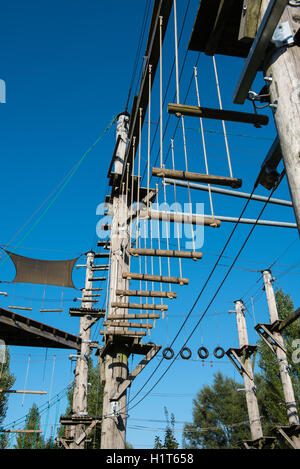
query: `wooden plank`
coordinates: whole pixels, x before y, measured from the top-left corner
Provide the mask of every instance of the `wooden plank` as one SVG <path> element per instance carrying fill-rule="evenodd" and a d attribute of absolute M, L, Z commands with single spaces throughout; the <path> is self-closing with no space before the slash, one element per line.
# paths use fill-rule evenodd
<path fill-rule="evenodd" d="M 116 327 L 133 328 L 137 328 L 152 329 L 154 325 L 150 324 L 133 323 L 126 321 L 115 320 L 111 319 L 111 321 L 105 322 L 103 322 L 103 326 L 108 327 Z"/>
<path fill-rule="evenodd" d="M 63 312 L 63 309 L 40 309 L 40 312 Z"/>
<path fill-rule="evenodd" d="M 153 347 L 135 368 L 124 382 L 120 385 L 118 390 L 111 400 L 119 400 L 121 396 L 127 389 L 131 385 L 133 381 L 140 373 L 146 366 L 157 354 L 161 348 L 161 346 L 155 345 Z"/>
<path fill-rule="evenodd" d="M 171 178 L 177 180 L 182 180 L 194 182 L 205 182 L 209 184 L 213 184 L 217 185 L 228 186 L 234 188 L 240 188 L 242 185 L 242 180 L 234 178 L 219 176 L 210 175 L 184 171 L 152 167 L 152 176 L 164 178 Z"/>
<path fill-rule="evenodd" d="M 27 311 L 32 311 L 32 308 L 28 307 L 11 306 L 9 306 L 7 307 L 10 309 L 22 310 Z"/>
<path fill-rule="evenodd" d="M 95 259 L 101 258 L 101 259 L 105 258 L 109 258 L 110 254 L 108 253 L 95 253 L 94 256 Z"/>
<path fill-rule="evenodd" d="M 112 308 L 123 309 L 131 309 L 150 310 L 168 311 L 168 306 L 164 305 L 143 304 L 141 304 L 116 302 L 112 302 L 111 305 Z"/>
<path fill-rule="evenodd" d="M 31 394 L 46 395 L 47 393 L 48 392 L 42 391 L 35 391 L 17 390 L 6 390 L 0 389 L 0 393 L 7 393 L 24 394 Z"/>
<path fill-rule="evenodd" d="M 299 307 L 296 311 L 283 320 L 282 321 L 278 326 L 276 330 L 280 331 L 280 332 L 290 325 L 300 317 L 300 309 Z"/>
<path fill-rule="evenodd" d="M 23 433 L 34 434 L 36 433 L 41 434 L 42 432 L 42 430 L 15 430 L 7 429 L 9 430 L 3 429 L 2 430 L 1 428 L 0 433 Z"/>
<path fill-rule="evenodd" d="M 224 121 L 236 122 L 248 124 L 253 124 L 258 126 L 267 125 L 269 122 L 269 118 L 265 115 L 261 115 L 253 113 L 248 113 L 236 111 L 207 108 L 203 107 L 169 103 L 167 110 L 169 114 L 175 114 L 177 117 L 184 116 L 213 119 Z"/>
<path fill-rule="evenodd" d="M 259 16 L 262 0 L 243 0 L 243 8 L 238 39 L 238 40 L 243 42 L 252 43 L 257 33 L 259 25 Z"/>
<path fill-rule="evenodd" d="M 144 249 L 132 248 L 130 249 L 129 250 L 129 254 L 133 256 L 141 256 L 162 257 L 183 258 L 196 260 L 198 259 L 202 259 L 202 252 L 188 251 L 165 250 L 155 249 Z"/>
<path fill-rule="evenodd" d="M 100 281 L 98 282 L 102 281 L 106 281 L 108 279 L 105 277 L 101 277 L 97 278 L 98 277 L 94 278 L 89 279 L 89 280 L 94 282 L 95 281 Z"/>
<path fill-rule="evenodd" d="M 148 210 L 146 213 L 147 218 L 163 221 L 178 223 L 207 226 L 215 228 L 219 228 L 221 225 L 221 220 L 211 217 L 186 213 L 181 213 L 169 212 L 153 210 Z"/>
<path fill-rule="evenodd" d="M 151 313 L 131 314 L 120 314 L 116 313 L 118 314 L 112 314 L 107 316 L 108 321 L 109 320 L 132 319 L 158 319 L 160 318 L 160 314 L 156 313 Z"/>
<path fill-rule="evenodd" d="M 123 273 L 123 278 L 130 280 L 137 280 L 153 282 L 166 283 L 185 285 L 188 285 L 189 281 L 188 279 L 184 278 L 172 277 L 155 275 L 141 274 L 134 273 L 130 272 L 126 273 Z"/>
<path fill-rule="evenodd" d="M 114 328 L 110 328 L 104 331 L 100 331 L 100 335 L 117 335 L 127 337 L 125 336 L 132 337 L 142 337 L 147 335 L 147 332 L 141 331 L 129 331 L 124 328 L 124 331 L 115 330 Z"/>
<path fill-rule="evenodd" d="M 145 297 L 158 298 L 164 298 L 173 299 L 177 298 L 177 293 L 173 292 L 148 291 L 128 290 L 116 290 L 116 295 L 119 296 Z"/>

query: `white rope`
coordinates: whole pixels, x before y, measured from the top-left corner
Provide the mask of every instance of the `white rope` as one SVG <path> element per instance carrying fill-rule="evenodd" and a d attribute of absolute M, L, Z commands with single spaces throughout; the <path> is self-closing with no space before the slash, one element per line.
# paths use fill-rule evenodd
<path fill-rule="evenodd" d="M 171 145 L 172 165 L 174 171 L 175 169 L 175 165 L 174 146 L 174 141 L 175 140 L 171 139 Z M 179 227 L 178 223 L 175 223 L 176 227 L 177 234 L 177 238 L 178 250 L 180 251 L 181 249 L 180 244 Z M 176 182 L 174 182 L 174 196 L 176 208 L 176 214 L 178 214 L 177 197 Z M 182 265 L 181 258 L 178 259 L 179 263 L 179 267 L 180 277 L 181 279 L 183 277 L 182 272 Z"/>

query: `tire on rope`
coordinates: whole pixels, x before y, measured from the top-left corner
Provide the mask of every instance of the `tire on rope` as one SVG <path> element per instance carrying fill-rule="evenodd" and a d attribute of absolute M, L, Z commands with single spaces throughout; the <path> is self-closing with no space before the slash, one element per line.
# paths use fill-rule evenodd
<path fill-rule="evenodd" d="M 168 347 L 164 349 L 162 353 L 164 358 L 167 360 L 171 360 L 173 358 L 174 354 L 174 352 L 172 348 Z"/>
<path fill-rule="evenodd" d="M 198 355 L 201 359 L 205 359 L 208 358 L 209 354 L 208 350 L 206 349 L 208 348 L 201 346 L 198 350 Z"/>
<path fill-rule="evenodd" d="M 225 353 L 224 349 L 223 348 L 218 346 L 218 347 L 215 348 L 214 352 L 213 352 L 215 357 L 218 359 L 220 359 L 224 357 Z"/>
<path fill-rule="evenodd" d="M 187 347 L 183 347 L 180 352 L 180 355 L 182 359 L 187 360 L 191 358 L 192 354 L 191 350 Z"/>

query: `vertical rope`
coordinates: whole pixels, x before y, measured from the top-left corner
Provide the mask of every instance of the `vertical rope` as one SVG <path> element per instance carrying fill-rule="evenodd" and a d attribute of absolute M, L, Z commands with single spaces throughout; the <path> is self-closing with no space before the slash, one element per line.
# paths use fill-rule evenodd
<path fill-rule="evenodd" d="M 148 84 L 149 88 L 148 105 L 148 155 L 147 176 L 147 210 L 149 210 L 150 206 L 149 196 L 150 192 L 150 170 L 151 150 L 151 96 L 152 76 L 152 65 L 149 65 L 149 80 Z"/>
<path fill-rule="evenodd" d="M 160 22 L 160 166 L 162 169 L 163 163 L 163 67 L 162 46 L 162 35 L 163 17 L 159 16 Z"/>
<path fill-rule="evenodd" d="M 158 246 L 159 250 L 161 249 L 160 234 L 160 224 L 158 219 Z M 159 263 L 159 268 L 160 276 L 162 276 L 162 265 L 161 258 L 160 256 L 158 257 Z M 158 195 L 159 193 L 158 188 L 158 184 L 156 184 L 157 198 L 157 202 L 158 210 L 159 212 L 159 204 Z M 162 293 L 162 283 L 160 283 L 160 290 Z M 163 320 L 164 318 L 164 311 L 162 314 Z M 161 300 L 161 305 L 162 303 L 162 298 Z"/>
<path fill-rule="evenodd" d="M 229 148 L 225 121 L 222 121 L 222 123 L 224 135 L 226 149 L 230 176 L 232 179 L 233 175 L 231 161 Z M 221 110 L 223 109 L 219 81 L 217 67 L 215 58 L 213 55 L 213 63 L 216 81 L 218 95 L 220 108 Z"/>
<path fill-rule="evenodd" d="M 26 391 L 28 377 L 30 362 L 31 357 L 29 354 L 28 358 L 26 374 L 25 378 L 24 391 Z M 22 407 L 24 405 L 25 393 L 23 393 L 22 403 Z"/>
<path fill-rule="evenodd" d="M 56 359 L 56 355 L 54 355 L 53 360 L 52 372 L 51 377 L 50 388 L 48 404 L 50 405 L 50 402 L 52 393 L 53 381 L 55 366 Z"/>
<path fill-rule="evenodd" d="M 203 124 L 203 120 L 204 119 L 200 118 L 200 126 L 201 130 L 203 147 L 204 155 L 205 166 L 206 170 L 206 174 L 209 175 L 208 161 L 207 158 L 206 144 L 204 130 Z M 197 67 L 194 67 L 194 71 L 195 81 L 196 90 L 198 106 L 200 107 L 201 103 L 200 102 L 200 98 L 198 82 L 198 78 Z M 211 185 L 209 184 L 208 183 L 208 188 L 210 203 L 212 217 L 214 218 L 213 200 L 212 199 Z"/>
<path fill-rule="evenodd" d="M 174 141 L 175 140 L 171 139 L 171 145 L 172 165 L 174 171 L 175 169 L 175 165 L 174 146 Z M 178 248 L 179 252 L 181 250 L 180 245 L 179 227 L 178 223 L 175 223 L 176 227 L 177 235 L 177 240 Z M 178 214 L 177 197 L 176 182 L 174 182 L 174 196 L 176 208 L 176 214 Z M 182 265 L 181 258 L 178 259 L 179 263 L 179 267 L 180 277 L 181 279 L 183 277 L 182 272 Z"/>

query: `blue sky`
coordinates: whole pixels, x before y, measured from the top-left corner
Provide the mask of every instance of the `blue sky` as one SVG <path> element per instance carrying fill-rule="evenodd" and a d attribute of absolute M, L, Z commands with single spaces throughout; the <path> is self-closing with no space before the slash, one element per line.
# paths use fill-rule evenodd
<path fill-rule="evenodd" d="M 118 0 L 114 2 L 81 1 L 47 2 L 13 0 L 2 6 L 1 20 L 0 78 L 6 81 L 8 103 L 0 105 L 1 201 L 1 244 L 8 244 L 102 133 L 116 115 L 125 108 L 146 2 L 133 0 L 127 4 Z M 202 385 L 211 383 L 215 372 L 221 371 L 238 379 L 232 366 L 226 359 L 201 362 L 197 359 L 197 349 L 203 343 L 212 353 L 217 344 L 227 349 L 238 344 L 234 315 L 228 315 L 234 300 L 244 297 L 249 309 L 247 316 L 250 342 L 256 343 L 250 299 L 253 295 L 256 322 L 268 322 L 267 307 L 258 270 L 268 267 L 279 257 L 273 271 L 279 286 L 292 296 L 296 307 L 299 301 L 298 233 L 295 229 L 257 227 L 240 258 L 189 345 L 193 353 L 193 361 L 178 360 L 150 395 L 129 412 L 128 440 L 135 448 L 152 446 L 155 436 L 164 425 L 164 405 L 175 414 L 179 442 L 184 422 L 191 420 L 192 398 Z M 86 157 L 75 175 L 50 207 L 48 201 L 12 243 L 17 245 L 16 252 L 22 255 L 44 259 L 66 259 L 76 257 L 96 246 L 96 208 L 108 192 L 107 172 L 115 143 L 115 125 Z M 170 343 L 195 300 L 233 227 L 224 222 L 219 229 L 205 228 L 202 262 L 183 261 L 183 276 L 190 279 L 189 287 L 176 288 L 178 299 L 170 303 L 167 318 L 157 322 L 150 339 L 165 347 Z M 34 400 L 41 405 L 65 388 L 72 378 L 72 367 L 68 351 L 11 347 L 11 367 L 17 379 L 15 388 L 22 389 L 25 384 L 27 365 L 30 360 L 27 389 L 46 389 L 49 395 Z M 23 314 L 73 333 L 78 333 L 78 320 L 69 317 L 68 309 L 78 291 L 54 287 L 3 284 L 0 289 L 9 293 L 8 298 L 0 297 L 3 308 L 11 304 L 33 307 L 33 311 Z M 271 112 L 266 110 L 270 118 L 269 127 L 259 129 L 243 124 L 226 124 L 234 175 L 243 179 L 243 191 L 250 193 L 262 162 L 275 136 Z M 174 347 L 177 352 L 209 302 L 250 229 L 248 225 L 240 225 L 218 268 Z M 209 165 L 211 174 L 229 175 L 221 123 L 207 120 L 204 124 Z M 248 103 L 242 108 L 232 105 L 232 95 L 242 67 L 242 60 L 226 57 L 216 57 L 224 108 L 252 111 Z M 209 107 L 219 107 L 212 59 L 201 54 L 198 64 L 201 105 Z M 185 122 L 189 165 L 191 171 L 204 172 L 203 151 L 198 119 L 187 118 Z M 185 169 L 182 133 L 180 125 L 175 135 L 177 119 L 172 115 L 164 140 L 164 156 L 168 155 L 170 140 L 174 136 L 176 169 Z M 216 215 L 239 216 L 246 201 L 215 195 L 213 199 Z M 174 56 L 173 16 L 171 18 L 164 48 L 164 91 L 167 84 Z M 191 29 L 199 0 L 191 0 L 179 50 L 179 66 L 183 64 Z M 11 396 L 6 424 L 24 416 L 34 399 Z M 180 88 L 183 101 L 199 54 L 190 51 L 186 57 Z M 261 218 L 294 222 L 293 209 L 269 205 Z M 157 362 L 156 358 L 135 381 L 130 394 L 131 399 L 150 375 Z M 156 79 L 152 95 L 152 122 L 159 122 L 159 84 Z M 0 280 L 13 280 L 14 270 L 3 254 L 0 267 Z M 191 190 L 192 204 L 204 203 L 205 213 L 210 211 L 207 194 Z M 40 313 L 43 295 L 48 305 L 63 305 L 64 313 Z M 145 124 L 142 141 L 142 174 L 147 164 L 147 128 Z M 256 219 L 262 207 L 262 203 L 252 202 L 244 216 Z M 287 183 L 284 179 L 273 197 L 290 200 Z M 131 406 L 152 386 L 169 363 L 164 363 Z M 64 411 L 65 400 L 58 411 L 55 405 L 49 417 L 47 431 L 56 423 L 56 413 Z M 180 31 L 188 1 L 184 0 L 178 6 L 178 25 Z M 83 287 L 83 272 L 75 269 L 73 278 L 77 288 Z M 174 101 L 175 77 L 173 73 L 166 103 Z M 157 136 L 153 146 L 150 166 L 154 166 L 159 149 Z M 187 190 L 177 188 L 177 196 L 181 203 L 188 202 Z M 186 102 L 196 105 L 196 95 L 193 83 Z M 167 187 L 167 201 L 174 202 L 174 188 Z M 93 339 L 101 341 L 98 325 L 93 328 Z M 259 92 L 263 83 L 259 76 L 253 88 Z M 269 196 L 269 192 L 260 186 L 256 193 Z M 173 275 L 178 274 L 178 262 L 171 265 Z M 138 261 L 133 261 L 132 270 L 138 269 Z M 165 166 L 171 168 L 170 154 Z M 167 273 L 167 264 L 164 260 L 162 269 Z M 157 126 L 152 123 L 152 137 Z M 164 123 L 168 118 L 165 105 Z M 145 50 L 145 36 L 141 50 Z M 45 415 L 42 424 L 46 425 Z"/>

